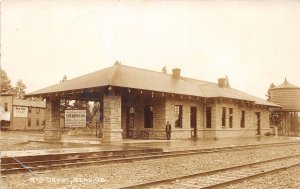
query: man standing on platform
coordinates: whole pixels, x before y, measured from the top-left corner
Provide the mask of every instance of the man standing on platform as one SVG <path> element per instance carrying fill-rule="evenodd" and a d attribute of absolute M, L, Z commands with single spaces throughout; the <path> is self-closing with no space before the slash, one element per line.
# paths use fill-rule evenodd
<path fill-rule="evenodd" d="M 169 122 L 169 120 L 166 125 L 166 132 L 167 140 L 170 140 L 171 136 L 171 126 Z"/>

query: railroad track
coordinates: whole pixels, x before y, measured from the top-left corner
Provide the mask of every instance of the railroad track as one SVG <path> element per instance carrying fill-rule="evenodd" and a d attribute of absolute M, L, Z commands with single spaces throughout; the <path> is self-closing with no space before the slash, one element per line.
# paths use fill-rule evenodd
<path fill-rule="evenodd" d="M 300 166 L 300 153 L 299 155 L 289 156 L 278 158 L 276 158 L 264 161 L 252 163 L 220 169 L 204 172 L 173 178 L 164 179 L 151 182 L 134 185 L 122 188 L 123 189 L 158 188 L 162 189 L 167 188 L 178 189 L 189 188 L 187 189 L 198 188 L 204 189 L 215 188 L 222 188 L 225 186 L 263 175 L 294 167 L 296 166 Z"/>
<path fill-rule="evenodd" d="M 1 158 L 2 162 L 1 167 L 1 175 L 11 174 L 18 173 L 31 172 L 41 170 L 49 170 L 63 168 L 80 166 L 89 165 L 102 164 L 117 163 L 137 161 L 152 159 L 172 157 L 192 155 L 198 154 L 211 153 L 230 151 L 244 150 L 258 148 L 275 147 L 279 146 L 294 145 L 299 145 L 300 142 L 290 142 L 286 143 L 280 143 L 264 144 L 256 145 L 236 146 L 205 149 L 201 149 L 184 151 L 160 152 L 153 152 L 123 155 L 115 155 L 111 153 L 106 156 L 89 157 L 81 158 L 73 158 L 77 156 L 67 159 L 59 159 L 43 160 L 35 161 L 35 160 L 23 162 L 19 161 L 17 157 L 5 158 L 6 159 Z"/>

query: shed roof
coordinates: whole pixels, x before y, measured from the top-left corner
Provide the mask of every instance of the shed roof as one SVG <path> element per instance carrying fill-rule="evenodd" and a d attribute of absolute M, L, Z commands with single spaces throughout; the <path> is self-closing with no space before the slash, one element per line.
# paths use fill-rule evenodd
<path fill-rule="evenodd" d="M 183 77 L 175 78 L 171 74 L 143 69 L 122 65 L 116 62 L 113 66 L 63 82 L 53 85 L 31 93 L 27 94 L 27 96 L 34 96 L 57 92 L 61 92 L 81 89 L 85 89 L 106 86 L 113 86 L 131 88 L 177 94 L 204 97 L 222 97 L 243 100 L 252 101 L 258 104 L 273 106 L 278 106 L 275 104 L 253 96 L 233 88 L 229 88 L 219 87 L 217 83 L 215 83 L 199 80 Z"/>

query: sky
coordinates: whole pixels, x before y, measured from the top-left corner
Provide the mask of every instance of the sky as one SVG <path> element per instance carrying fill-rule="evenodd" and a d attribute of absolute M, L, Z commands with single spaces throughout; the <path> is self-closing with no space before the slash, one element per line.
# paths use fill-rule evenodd
<path fill-rule="evenodd" d="M 300 1 L 264 1 L 260 0 L 246 1 L 229 0 L 199 1 L 138 1 L 52 0 L 2 0 L 1 11 L 1 67 L 5 70 L 12 81 L 13 86 L 21 78 L 26 85 L 28 93 L 57 83 L 66 75 L 69 79 L 108 67 L 113 65 L 116 59 L 125 65 L 159 71 L 165 66 L 170 74 L 173 68 L 180 68 L 183 76 L 217 83 L 218 78 L 227 76 L 232 87 L 264 99 L 271 82 L 277 85 L 282 83 L 286 76 L 290 83 L 300 87 Z"/>

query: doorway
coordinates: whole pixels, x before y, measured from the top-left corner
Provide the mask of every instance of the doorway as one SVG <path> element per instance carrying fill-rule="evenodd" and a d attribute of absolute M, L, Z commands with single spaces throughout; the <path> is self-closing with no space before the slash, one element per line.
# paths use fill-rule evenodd
<path fill-rule="evenodd" d="M 261 128 L 260 121 L 261 117 L 260 112 L 255 112 L 256 118 L 256 133 L 257 135 L 261 135 Z"/>
<path fill-rule="evenodd" d="M 144 108 L 144 128 L 153 128 L 153 106 L 147 105 Z"/>
<path fill-rule="evenodd" d="M 190 126 L 193 130 L 192 131 L 192 137 L 197 138 L 197 108 L 195 107 L 191 107 L 190 110 Z"/>
<path fill-rule="evenodd" d="M 126 113 L 126 130 L 127 136 L 128 138 L 132 138 L 133 137 L 133 133 L 132 131 L 134 127 L 134 107 L 128 107 Z"/>

